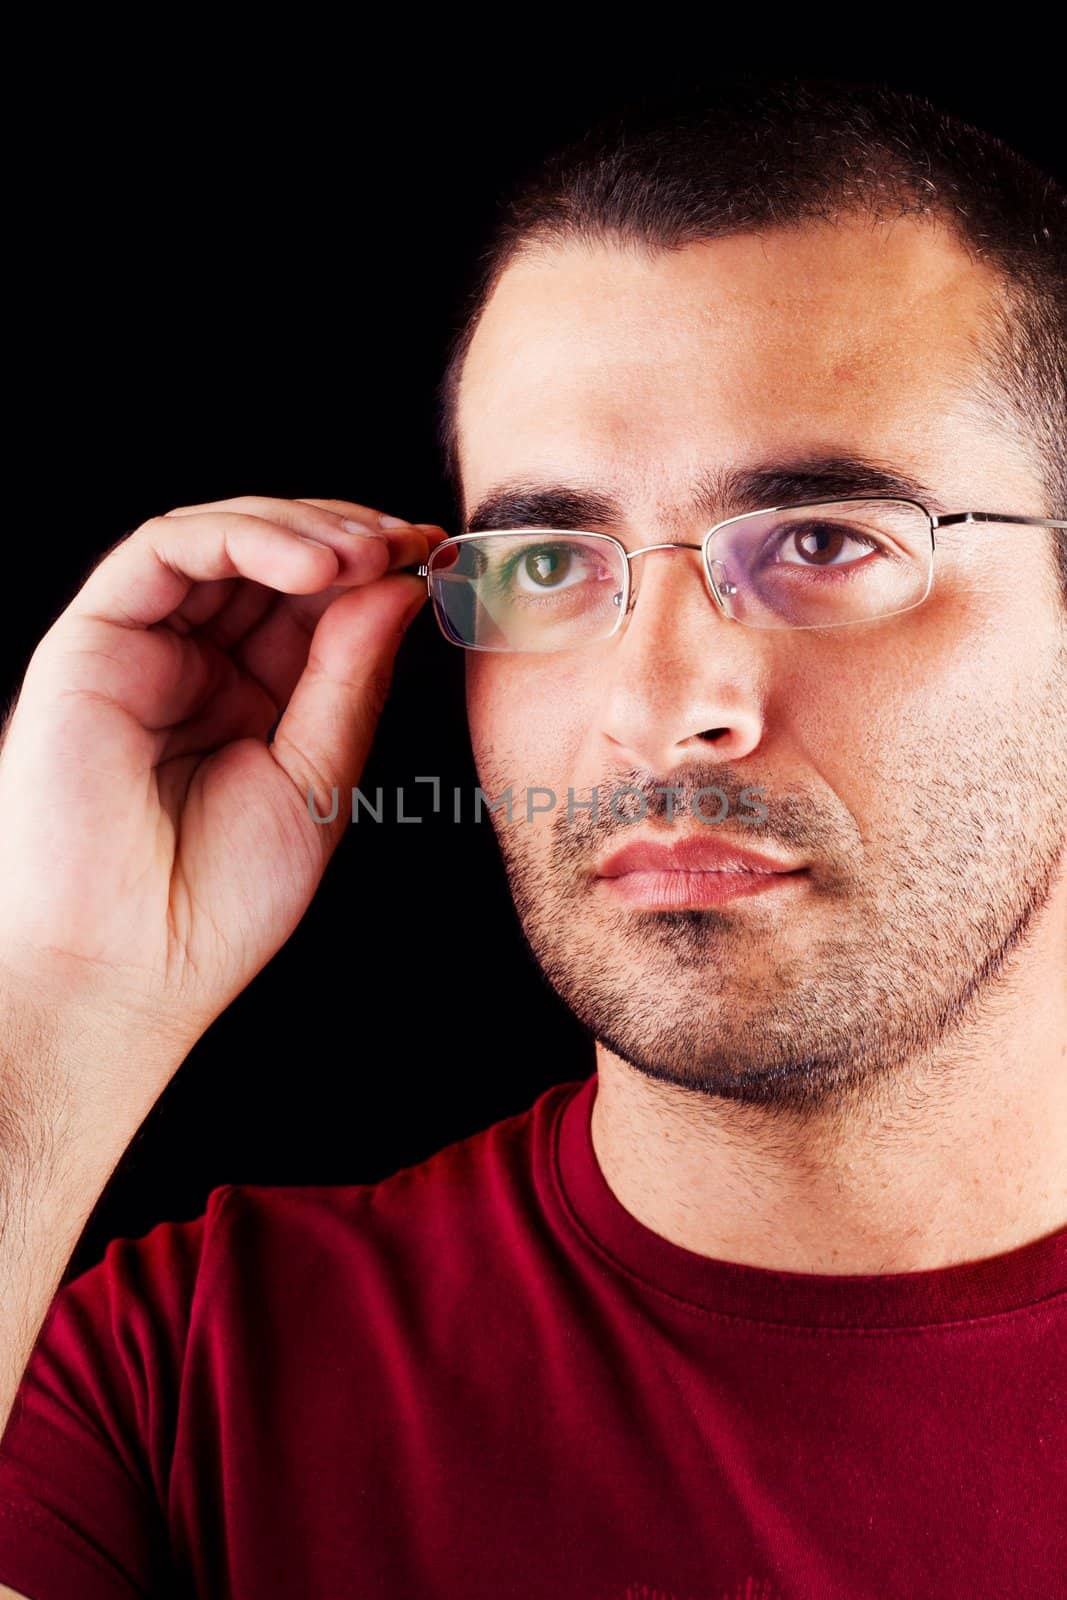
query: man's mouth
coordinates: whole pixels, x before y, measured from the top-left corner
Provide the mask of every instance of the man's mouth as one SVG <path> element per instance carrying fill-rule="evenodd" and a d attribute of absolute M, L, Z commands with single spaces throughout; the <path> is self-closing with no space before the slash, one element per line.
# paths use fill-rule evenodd
<path fill-rule="evenodd" d="M 649 838 L 635 840 L 605 858 L 597 869 L 595 882 L 601 890 L 624 902 L 653 909 L 697 909 L 788 888 L 795 889 L 810 879 L 809 866 L 782 861 L 721 836 L 690 835 L 665 844 Z"/>

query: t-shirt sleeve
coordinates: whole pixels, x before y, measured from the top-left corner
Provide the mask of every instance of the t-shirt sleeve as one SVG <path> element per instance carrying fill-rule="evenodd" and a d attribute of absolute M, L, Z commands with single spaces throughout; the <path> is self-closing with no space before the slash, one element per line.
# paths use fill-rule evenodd
<path fill-rule="evenodd" d="M 141 1238 L 111 1240 L 101 1261 L 57 1290 L 35 1344 L 0 1445 L 0 1581 L 33 1600 L 129 1600 L 135 1596 L 156 1600 L 175 1592 L 168 1537 L 169 1475 L 181 1393 L 181 1378 L 193 1302 L 201 1283 L 205 1245 L 232 1185 L 212 1190 L 203 1215 L 189 1222 L 160 1222 Z"/>

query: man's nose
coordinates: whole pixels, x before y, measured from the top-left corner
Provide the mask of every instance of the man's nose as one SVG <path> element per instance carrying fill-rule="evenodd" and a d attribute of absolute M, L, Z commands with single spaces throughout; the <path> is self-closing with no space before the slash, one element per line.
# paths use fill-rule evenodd
<path fill-rule="evenodd" d="M 745 627 L 721 613 L 708 590 L 700 550 L 661 547 L 638 554 L 631 564 L 631 604 L 618 632 L 604 644 L 601 665 L 603 692 L 600 704 L 601 730 L 614 746 L 617 761 L 665 774 L 687 759 L 737 761 L 754 749 L 761 736 L 769 665 L 766 644 L 759 630 Z"/>

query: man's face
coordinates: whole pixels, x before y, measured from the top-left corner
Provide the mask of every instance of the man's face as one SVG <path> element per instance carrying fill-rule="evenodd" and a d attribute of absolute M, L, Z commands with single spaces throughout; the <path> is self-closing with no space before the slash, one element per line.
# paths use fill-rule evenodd
<path fill-rule="evenodd" d="M 1046 529 L 966 523 L 937 533 L 932 593 L 909 613 L 834 629 L 755 629 L 723 617 L 711 603 L 697 551 L 649 551 L 630 564 L 636 602 L 612 638 L 554 654 L 467 653 L 467 704 L 479 782 L 491 799 L 511 787 L 516 810 L 491 812 L 523 932 L 563 1001 L 610 1051 L 649 1077 L 720 1095 L 808 1112 L 889 1081 L 893 1066 L 936 1047 L 980 999 L 1007 955 L 1036 924 L 1067 928 L 1064 798 L 1067 787 L 1067 626 Z M 939 228 L 904 218 L 888 224 L 849 222 L 722 238 L 650 260 L 617 248 L 564 247 L 509 267 L 485 311 L 464 368 L 458 415 L 466 514 L 505 480 L 610 494 L 621 506 L 613 532 L 628 550 L 668 540 L 698 542 L 708 525 L 749 506 L 692 510 L 693 485 L 719 469 L 857 456 L 924 484 L 944 509 L 1046 515 L 1038 469 L 1023 439 L 1011 436 L 968 399 L 993 279 Z M 659 910 L 626 901 L 596 873 L 606 855 L 640 838 L 673 843 L 685 834 L 742 844 L 808 870 L 777 888 L 710 908 Z M 703 786 L 723 790 L 730 808 L 721 824 L 700 823 L 687 802 Z M 745 826 L 740 794 L 758 787 L 767 820 Z M 526 820 L 527 789 L 552 789 L 557 805 Z M 647 800 L 642 820 L 633 798 L 607 806 L 612 793 L 637 786 Z M 656 786 L 678 786 L 672 823 Z M 599 813 L 567 808 L 599 791 Z"/>

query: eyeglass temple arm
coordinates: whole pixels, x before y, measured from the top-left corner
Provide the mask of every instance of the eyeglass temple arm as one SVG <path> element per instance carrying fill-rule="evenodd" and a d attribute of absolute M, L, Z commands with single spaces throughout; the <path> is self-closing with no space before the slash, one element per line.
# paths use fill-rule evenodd
<path fill-rule="evenodd" d="M 950 525 L 983 522 L 1016 523 L 1047 528 L 1067 529 L 1067 521 L 1063 521 L 1022 515 L 976 511 L 937 515 L 928 512 L 932 530 Z"/>
<path fill-rule="evenodd" d="M 1063 521 L 1022 515 L 1011 515 L 1000 513 L 971 511 L 958 513 L 938 515 L 930 514 L 932 523 L 936 527 L 980 521 L 987 521 L 1011 523 L 1018 523 L 1051 528 L 1067 528 L 1067 521 Z"/>

